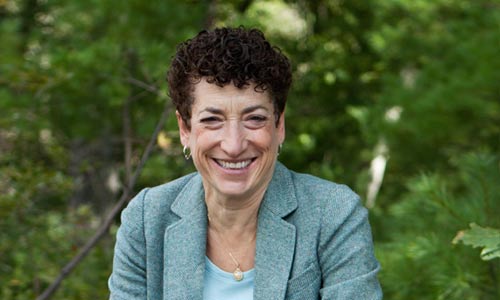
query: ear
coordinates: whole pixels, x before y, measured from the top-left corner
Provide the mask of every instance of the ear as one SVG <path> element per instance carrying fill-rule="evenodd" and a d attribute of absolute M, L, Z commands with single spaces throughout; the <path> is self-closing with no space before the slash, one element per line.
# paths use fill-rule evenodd
<path fill-rule="evenodd" d="M 284 142 L 285 138 L 285 112 L 283 111 L 280 115 L 279 120 L 277 126 L 277 135 L 280 144 L 282 144 Z"/>
<path fill-rule="evenodd" d="M 176 112 L 176 116 L 178 124 L 180 137 L 181 144 L 184 146 L 189 146 L 189 142 L 190 130 L 189 128 L 182 118 L 181 114 L 177 111 Z"/>

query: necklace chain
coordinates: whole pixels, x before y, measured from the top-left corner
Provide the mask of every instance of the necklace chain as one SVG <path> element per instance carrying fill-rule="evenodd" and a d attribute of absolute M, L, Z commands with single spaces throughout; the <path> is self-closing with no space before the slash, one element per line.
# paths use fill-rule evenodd
<path fill-rule="evenodd" d="M 244 279 L 244 274 L 240 267 L 241 266 L 237 259 L 236 259 L 232 253 L 223 243 L 227 245 L 226 241 L 224 240 L 218 230 L 213 224 L 210 215 L 207 214 L 208 220 L 211 224 L 212 222 L 212 227 L 216 234 L 219 241 L 215 241 L 226 251 L 233 262 L 235 264 L 236 268 L 233 272 L 233 277 L 236 281 L 240 281 Z M 248 250 L 249 245 L 245 250 L 245 255 Z M 250 239 L 250 244 L 253 239 L 253 237 L 251 241 Z"/>

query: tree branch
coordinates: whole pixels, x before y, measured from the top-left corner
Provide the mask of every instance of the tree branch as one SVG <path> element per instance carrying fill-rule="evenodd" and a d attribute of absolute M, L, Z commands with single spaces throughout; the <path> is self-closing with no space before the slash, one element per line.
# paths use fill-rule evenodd
<path fill-rule="evenodd" d="M 125 183 L 128 184 L 132 176 L 132 147 L 131 136 L 132 132 L 130 116 L 130 96 L 125 99 L 123 107 L 123 123 L 124 153 L 125 175 Z"/>
<path fill-rule="evenodd" d="M 132 148 L 131 137 L 132 133 L 130 112 L 130 108 L 134 93 L 134 87 L 131 83 L 129 97 L 126 98 L 123 105 L 122 118 L 123 125 L 124 151 L 125 178 L 125 184 L 128 185 L 132 175 Z M 126 59 L 128 63 L 128 71 L 132 77 L 137 71 L 138 58 L 135 51 L 129 49 L 126 53 Z M 128 189 L 129 187 L 125 187 Z"/>
<path fill-rule="evenodd" d="M 170 108 L 169 101 L 166 101 L 165 107 L 161 116 L 157 124 L 154 132 L 130 181 L 126 185 L 119 200 L 115 205 L 112 210 L 102 224 L 95 233 L 80 250 L 74 258 L 67 264 L 63 267 L 59 275 L 56 279 L 36 300 L 49 300 L 59 287 L 62 282 L 87 255 L 103 236 L 108 232 L 109 228 L 118 214 L 120 213 L 123 207 L 128 202 L 132 190 L 146 162 L 149 157 L 157 139 L 157 137 L 167 118 Z"/>
<path fill-rule="evenodd" d="M 152 93 L 159 94 L 159 89 L 155 86 L 142 81 L 134 78 L 133 77 L 129 77 L 123 80 L 128 83 L 144 89 Z"/>

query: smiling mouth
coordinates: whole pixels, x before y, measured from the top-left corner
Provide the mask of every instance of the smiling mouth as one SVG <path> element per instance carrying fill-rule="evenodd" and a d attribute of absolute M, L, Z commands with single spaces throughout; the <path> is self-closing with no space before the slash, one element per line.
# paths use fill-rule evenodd
<path fill-rule="evenodd" d="M 230 169 L 235 170 L 246 168 L 247 166 L 251 164 L 251 162 L 255 159 L 250 159 L 236 162 L 232 162 L 216 159 L 215 158 L 216 163 L 220 166 L 226 169 Z"/>

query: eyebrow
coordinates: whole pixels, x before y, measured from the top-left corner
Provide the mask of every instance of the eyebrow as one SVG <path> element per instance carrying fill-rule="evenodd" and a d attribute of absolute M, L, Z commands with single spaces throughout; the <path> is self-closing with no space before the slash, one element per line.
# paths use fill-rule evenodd
<path fill-rule="evenodd" d="M 242 110 L 243 114 L 246 114 L 252 112 L 256 110 L 261 109 L 265 110 L 267 113 L 268 109 L 267 108 L 261 105 L 256 105 L 248 107 Z"/>
<path fill-rule="evenodd" d="M 223 114 L 223 110 L 217 108 L 211 107 L 206 107 L 206 108 L 202 110 L 197 114 L 199 115 L 204 112 L 207 112 L 215 114 L 221 115 Z"/>
<path fill-rule="evenodd" d="M 243 109 L 242 113 L 245 114 L 250 113 L 256 110 L 261 109 L 268 111 L 268 108 L 264 107 L 266 106 L 258 105 L 252 105 L 254 106 L 250 106 Z M 207 112 L 219 115 L 223 115 L 224 114 L 223 110 L 213 107 L 206 107 L 206 108 L 199 112 L 198 115 L 204 112 Z"/>

